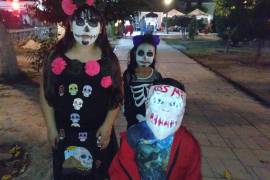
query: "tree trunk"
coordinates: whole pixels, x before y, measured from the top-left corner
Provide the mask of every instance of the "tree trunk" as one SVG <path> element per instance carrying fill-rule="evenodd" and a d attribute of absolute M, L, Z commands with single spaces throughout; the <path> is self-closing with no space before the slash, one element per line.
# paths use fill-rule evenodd
<path fill-rule="evenodd" d="M 258 43 L 257 50 L 256 54 L 255 61 L 256 64 L 260 62 L 260 59 L 262 54 L 262 50 L 264 43 L 264 39 L 258 39 Z"/>
<path fill-rule="evenodd" d="M 200 8 L 202 5 L 202 0 L 197 0 L 197 4 Z"/>
<path fill-rule="evenodd" d="M 192 5 L 191 2 L 192 4 L 191 0 L 186 0 L 186 12 L 189 12 L 191 9 Z"/>
<path fill-rule="evenodd" d="M 0 78 L 3 78 L 7 80 L 13 80 L 19 73 L 20 72 L 17 64 L 17 60 L 14 48 L 9 35 L 6 29 L 2 23 L 0 23 Z"/>

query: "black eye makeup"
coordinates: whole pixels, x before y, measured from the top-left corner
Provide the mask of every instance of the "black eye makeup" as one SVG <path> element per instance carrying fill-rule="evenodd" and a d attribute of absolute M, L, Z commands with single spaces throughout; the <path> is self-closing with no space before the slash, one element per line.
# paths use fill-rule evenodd
<path fill-rule="evenodd" d="M 153 57 L 154 53 L 152 51 L 148 51 L 146 54 L 147 57 Z M 137 54 L 139 55 L 137 56 L 144 56 L 145 54 L 146 53 L 142 50 L 139 50 Z"/>
<path fill-rule="evenodd" d="M 80 26 L 84 26 L 85 24 L 85 22 L 83 18 L 76 18 L 75 23 L 76 21 L 76 25 Z"/>
<path fill-rule="evenodd" d="M 84 19 L 80 17 L 81 18 L 76 18 L 75 21 L 77 26 L 84 26 L 87 21 L 87 24 L 92 27 L 97 27 L 98 25 L 98 21 L 94 19 L 87 19 L 85 22 L 85 19 Z"/>
<path fill-rule="evenodd" d="M 93 27 L 97 27 L 98 25 L 98 21 L 94 19 L 88 19 L 87 22 L 89 25 L 89 26 Z"/>

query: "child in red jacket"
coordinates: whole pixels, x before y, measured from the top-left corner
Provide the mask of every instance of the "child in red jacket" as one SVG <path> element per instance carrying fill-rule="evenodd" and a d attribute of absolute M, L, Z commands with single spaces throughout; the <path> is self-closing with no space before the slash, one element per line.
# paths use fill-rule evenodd
<path fill-rule="evenodd" d="M 161 80 L 150 88 L 146 105 L 146 121 L 143 121 L 129 128 L 126 133 L 121 133 L 121 145 L 119 150 L 113 160 L 110 167 L 109 172 L 110 179 L 115 180 L 136 179 L 150 179 L 161 180 L 165 179 L 176 180 L 201 180 L 201 161 L 200 148 L 196 140 L 181 124 L 185 109 L 186 97 L 184 86 L 174 79 L 167 78 Z"/>

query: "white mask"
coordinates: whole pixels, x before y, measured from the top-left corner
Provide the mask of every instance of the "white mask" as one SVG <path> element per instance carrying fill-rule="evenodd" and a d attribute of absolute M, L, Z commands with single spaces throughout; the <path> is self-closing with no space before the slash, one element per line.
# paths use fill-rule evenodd
<path fill-rule="evenodd" d="M 87 45 L 85 46 L 91 45 L 96 41 L 101 31 L 101 26 L 100 22 L 96 22 L 95 20 L 91 20 L 90 18 L 90 21 L 84 18 L 75 18 L 75 20 L 73 20 L 71 26 L 71 30 L 76 41 L 77 42 L 83 45 Z"/>
<path fill-rule="evenodd" d="M 156 85 L 151 87 L 149 91 L 148 100 L 146 104 L 146 122 L 149 127 L 157 139 L 161 140 L 166 138 L 170 135 L 177 131 L 181 124 L 185 109 L 186 101 L 186 93 L 181 90 L 175 87 L 168 85 Z"/>
<path fill-rule="evenodd" d="M 145 43 L 144 43 L 140 45 L 139 45 L 136 51 L 136 61 L 139 67 L 140 66 L 145 67 L 149 67 L 153 62 L 155 55 L 155 49 L 153 45 Z"/>

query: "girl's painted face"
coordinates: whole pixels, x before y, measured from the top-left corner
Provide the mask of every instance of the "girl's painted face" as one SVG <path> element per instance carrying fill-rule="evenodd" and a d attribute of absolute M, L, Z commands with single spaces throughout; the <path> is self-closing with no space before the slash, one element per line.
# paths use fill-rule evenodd
<path fill-rule="evenodd" d="M 166 138 L 174 133 L 180 127 L 184 113 L 185 109 L 186 99 L 186 93 L 181 90 L 175 87 L 167 85 L 155 85 L 150 87 L 148 98 L 146 105 L 146 122 L 149 127 L 157 139 L 161 140 Z"/>
<path fill-rule="evenodd" d="M 86 46 L 91 45 L 96 41 L 101 31 L 101 24 L 96 19 L 91 17 L 91 15 L 89 16 L 88 17 L 89 13 L 83 11 L 80 17 L 76 17 L 72 20 L 71 25 L 71 30 L 76 41 L 77 42 L 81 44 Z"/>
<path fill-rule="evenodd" d="M 155 47 L 153 45 L 145 43 L 144 43 L 140 45 L 139 45 L 136 51 L 136 62 L 138 65 L 139 66 L 144 67 L 148 67 L 153 63 L 155 55 Z"/>

